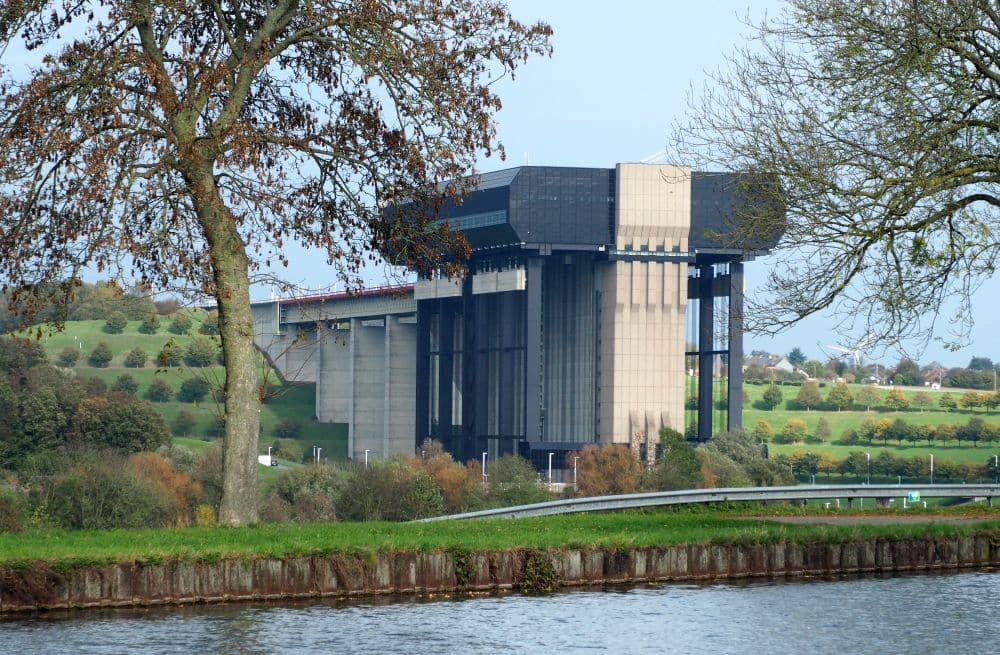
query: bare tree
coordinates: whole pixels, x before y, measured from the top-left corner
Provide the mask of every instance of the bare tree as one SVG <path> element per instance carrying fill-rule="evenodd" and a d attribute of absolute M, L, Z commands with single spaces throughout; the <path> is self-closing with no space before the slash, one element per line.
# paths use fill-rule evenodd
<path fill-rule="evenodd" d="M 256 465 L 259 406 L 249 289 L 250 272 L 285 261 L 282 247 L 292 240 L 322 251 L 350 288 L 358 288 L 358 269 L 375 250 L 420 270 L 438 266 L 443 252 L 458 266 L 468 246 L 431 220 L 442 182 L 468 172 L 479 153 L 498 150 L 492 116 L 501 103 L 489 85 L 534 53 L 548 53 L 549 26 L 519 24 L 499 2 L 468 0 L 13 0 L 0 5 L 0 53 L 16 38 L 40 57 L 27 77 L 6 71 L 0 84 L 0 275 L 21 300 L 38 288 L 70 293 L 81 268 L 120 269 L 142 282 L 162 287 L 180 280 L 215 298 L 227 371 L 222 522 L 236 525 L 256 520 Z"/>
<path fill-rule="evenodd" d="M 789 0 L 787 10 L 752 27 L 755 38 L 735 53 L 702 94 L 692 98 L 690 118 L 674 131 L 678 152 L 704 167 L 742 170 L 759 179 L 776 179 L 774 202 L 758 204 L 733 236 L 738 239 L 784 230 L 779 261 L 765 292 L 748 307 L 750 327 L 773 333 L 825 308 L 838 314 L 841 330 L 875 334 L 883 345 L 932 336 L 944 301 L 956 298 L 960 304 L 946 338 L 956 344 L 967 337 L 972 319 L 970 296 L 996 266 L 1000 133 L 1000 12 L 993 0 Z"/>

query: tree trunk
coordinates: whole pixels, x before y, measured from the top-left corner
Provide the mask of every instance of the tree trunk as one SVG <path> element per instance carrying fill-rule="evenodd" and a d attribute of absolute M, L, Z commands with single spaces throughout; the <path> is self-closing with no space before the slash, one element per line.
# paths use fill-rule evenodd
<path fill-rule="evenodd" d="M 258 518 L 258 450 L 260 415 L 260 400 L 258 394 L 258 375 L 253 338 L 254 334 L 249 292 L 248 261 L 244 244 L 232 215 L 219 196 L 211 171 L 211 165 L 202 167 L 190 181 L 194 190 L 195 206 L 209 247 L 225 364 L 225 427 L 223 441 L 222 497 L 219 512 L 219 522 L 229 525 L 243 525 L 256 522 Z"/>

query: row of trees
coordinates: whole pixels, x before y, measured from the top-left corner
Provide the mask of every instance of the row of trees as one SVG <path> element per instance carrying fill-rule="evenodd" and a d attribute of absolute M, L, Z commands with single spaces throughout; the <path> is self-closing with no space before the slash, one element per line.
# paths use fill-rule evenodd
<path fill-rule="evenodd" d="M 1000 426 L 985 421 L 979 417 L 972 417 L 964 424 L 931 425 L 910 423 L 901 418 L 891 420 L 887 418 L 877 419 L 866 417 L 857 428 L 848 428 L 833 443 L 841 445 L 870 444 L 879 440 L 885 445 L 892 441 L 901 446 L 904 442 L 914 445 L 921 443 L 931 445 L 936 442 L 946 445 L 952 442 L 970 444 L 974 447 L 983 441 L 991 445 L 996 441 L 1000 441 Z M 820 418 L 811 434 L 806 423 L 799 419 L 788 419 L 777 432 L 767 421 L 761 420 L 752 429 L 751 434 L 760 441 L 787 444 L 800 442 L 811 443 L 822 443 L 830 441 L 832 434 L 826 418 Z"/>
<path fill-rule="evenodd" d="M 959 407 L 966 409 L 985 408 L 987 412 L 1000 406 L 1000 393 L 967 391 L 957 398 L 951 393 L 932 394 L 925 391 L 918 391 L 909 397 L 900 387 L 894 387 L 885 392 L 874 385 L 864 385 L 855 394 L 846 383 L 838 383 L 830 387 L 824 400 L 817 384 L 811 380 L 801 384 L 793 400 L 785 401 L 788 408 L 809 410 L 817 408 L 842 410 L 862 406 L 868 411 L 876 407 L 883 407 L 895 411 L 916 407 L 922 411 L 935 405 L 943 409 L 953 410 Z M 765 389 L 759 405 L 768 410 L 773 410 L 785 400 L 781 385 L 771 384 Z"/>
<path fill-rule="evenodd" d="M 869 471 L 873 479 L 881 478 L 895 482 L 898 476 L 905 480 L 916 481 L 928 480 L 930 476 L 930 459 L 922 456 L 898 457 L 885 450 L 871 456 L 863 451 L 853 451 L 846 457 L 839 460 L 826 453 L 799 452 L 779 455 L 774 458 L 776 464 L 784 467 L 798 479 L 808 479 L 810 475 L 824 475 L 829 477 L 852 478 L 866 481 Z M 942 482 L 989 482 L 997 479 L 998 471 L 993 459 L 989 458 L 980 464 L 956 462 L 943 459 L 934 459 L 934 480 Z"/>
<path fill-rule="evenodd" d="M 170 333 L 181 336 L 189 333 L 193 325 L 193 320 L 187 312 L 178 311 L 173 314 L 173 318 L 167 328 Z M 112 312 L 106 319 L 103 330 L 110 334 L 122 334 L 127 327 L 129 317 L 123 312 Z M 198 332 L 203 335 L 215 336 L 219 334 L 218 321 L 218 313 L 213 311 L 208 313 L 199 326 Z M 156 313 L 150 313 L 143 318 L 137 329 L 140 333 L 152 335 L 158 333 L 160 326 L 160 315 Z"/>
<path fill-rule="evenodd" d="M 185 348 L 172 339 L 166 342 L 154 358 L 156 365 L 163 367 L 177 367 L 183 363 L 190 367 L 201 368 L 223 363 L 222 352 L 217 342 L 210 337 L 200 336 L 193 339 Z M 99 342 L 87 357 L 87 362 L 91 367 L 104 368 L 110 364 L 114 356 L 110 346 L 105 342 Z M 124 356 L 122 363 L 127 368 L 143 368 L 150 358 L 142 347 L 135 347 Z M 56 358 L 56 364 L 65 368 L 74 367 L 82 356 L 79 349 L 66 346 Z"/>

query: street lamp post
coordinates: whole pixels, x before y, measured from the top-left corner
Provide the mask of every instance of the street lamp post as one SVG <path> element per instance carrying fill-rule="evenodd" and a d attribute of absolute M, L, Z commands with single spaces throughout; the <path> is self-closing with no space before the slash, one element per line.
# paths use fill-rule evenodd
<path fill-rule="evenodd" d="M 577 463 L 580 458 L 579 456 L 575 456 L 574 459 L 573 479 L 574 481 L 574 492 L 577 488 Z"/>
<path fill-rule="evenodd" d="M 867 468 L 867 485 L 870 486 L 871 476 L 870 453 L 871 452 L 866 452 Z"/>
<path fill-rule="evenodd" d="M 994 462 L 995 484 L 1000 483 L 1000 474 L 998 474 L 998 455 L 993 455 Z"/>
<path fill-rule="evenodd" d="M 548 482 L 551 487 L 552 481 L 552 461 L 554 453 L 550 452 L 548 455 Z"/>
<path fill-rule="evenodd" d="M 930 484 L 933 484 L 934 462 L 933 454 L 929 454 L 930 460 Z"/>
<path fill-rule="evenodd" d="M 483 451 L 482 456 L 482 479 L 484 487 L 487 483 L 487 474 L 486 469 L 488 452 Z"/>
<path fill-rule="evenodd" d="M 368 456 L 370 451 L 371 450 L 368 449 L 364 450 L 364 464 L 367 469 L 368 463 Z"/>
<path fill-rule="evenodd" d="M 318 464 L 318 459 L 317 448 L 318 448 L 315 444 L 312 448 L 313 455 L 314 459 L 314 463 Z"/>

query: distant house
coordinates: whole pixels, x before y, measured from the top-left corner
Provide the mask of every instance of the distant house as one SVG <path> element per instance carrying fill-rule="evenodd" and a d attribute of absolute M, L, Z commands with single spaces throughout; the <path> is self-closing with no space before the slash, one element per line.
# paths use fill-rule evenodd
<path fill-rule="evenodd" d="M 947 375 L 947 370 L 937 362 L 933 362 L 923 368 L 921 373 L 924 386 L 928 386 L 935 389 L 940 388 L 944 377 Z"/>
<path fill-rule="evenodd" d="M 796 373 L 796 367 L 788 361 L 787 358 L 782 357 L 776 362 L 769 365 L 776 370 L 783 371 L 789 373 Z"/>

